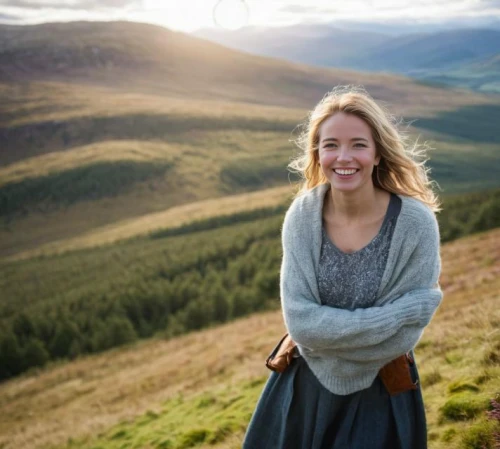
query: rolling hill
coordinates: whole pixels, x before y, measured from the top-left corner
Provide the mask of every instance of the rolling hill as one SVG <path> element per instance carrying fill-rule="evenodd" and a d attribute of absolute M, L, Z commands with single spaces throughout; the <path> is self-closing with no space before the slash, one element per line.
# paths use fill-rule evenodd
<path fill-rule="evenodd" d="M 79 22 L 18 27 L 0 25 L 0 247 L 0 256 L 9 256 L 104 230 L 111 225 L 191 203 L 283 186 L 292 180 L 285 166 L 297 150 L 291 142 L 307 112 L 329 89 L 338 84 L 363 84 L 373 96 L 389 105 L 392 112 L 414 121 L 410 132 L 432 140 L 435 148 L 433 173 L 446 192 L 475 190 L 498 186 L 498 147 L 497 119 L 500 115 L 500 101 L 488 96 L 427 86 L 404 77 L 312 67 L 238 52 L 200 39 L 151 25 L 122 22 L 100 23 Z"/>

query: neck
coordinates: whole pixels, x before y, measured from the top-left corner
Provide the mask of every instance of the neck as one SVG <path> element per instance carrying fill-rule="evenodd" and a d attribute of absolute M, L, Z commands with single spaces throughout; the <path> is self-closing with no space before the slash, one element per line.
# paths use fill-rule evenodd
<path fill-rule="evenodd" d="M 379 193 L 371 183 L 365 185 L 363 189 L 347 192 L 340 191 L 330 188 L 328 195 L 330 199 L 330 213 L 341 220 L 350 222 L 359 220 L 377 213 L 378 207 Z"/>

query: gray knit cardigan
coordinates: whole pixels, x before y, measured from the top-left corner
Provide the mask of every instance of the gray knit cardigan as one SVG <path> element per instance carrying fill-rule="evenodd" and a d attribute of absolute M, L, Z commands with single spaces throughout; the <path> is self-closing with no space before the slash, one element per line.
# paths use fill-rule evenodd
<path fill-rule="evenodd" d="M 362 308 L 351 311 L 322 305 L 319 295 L 317 277 L 320 255 L 323 200 L 330 184 L 321 184 L 294 199 L 285 216 L 282 228 L 282 240 L 283 254 L 280 275 L 280 298 L 285 324 L 289 333 L 311 370 L 323 386 L 335 394 L 345 395 L 370 387 L 382 366 L 415 347 L 443 298 L 438 282 L 441 266 L 439 229 L 434 213 L 419 200 L 401 195 L 402 207 L 395 226 L 387 261 L 374 305 L 368 308 Z"/>

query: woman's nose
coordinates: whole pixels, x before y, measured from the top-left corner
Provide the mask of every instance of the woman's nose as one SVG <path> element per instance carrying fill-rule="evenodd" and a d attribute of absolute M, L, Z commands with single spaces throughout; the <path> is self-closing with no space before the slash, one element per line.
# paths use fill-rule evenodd
<path fill-rule="evenodd" d="M 351 160 L 351 156 L 348 148 L 344 147 L 340 147 L 337 160 L 338 159 L 340 161 L 347 161 Z"/>

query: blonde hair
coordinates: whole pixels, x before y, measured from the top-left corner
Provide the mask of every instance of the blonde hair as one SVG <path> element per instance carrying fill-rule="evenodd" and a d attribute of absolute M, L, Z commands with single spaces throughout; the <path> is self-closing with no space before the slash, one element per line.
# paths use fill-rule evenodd
<path fill-rule="evenodd" d="M 288 164 L 288 168 L 292 171 L 299 174 L 303 180 L 299 185 L 299 189 L 295 195 L 297 197 L 320 184 L 328 183 L 328 179 L 324 175 L 319 164 L 319 129 L 323 122 L 337 112 L 342 112 L 354 115 L 362 119 L 370 126 L 376 147 L 376 152 L 380 157 L 380 163 L 373 171 L 372 179 L 375 186 L 390 192 L 416 198 L 420 200 L 436 212 L 440 210 L 439 200 L 432 188 L 435 182 L 430 180 L 428 176 L 429 169 L 424 164 L 428 160 L 424 158 L 429 146 L 416 142 L 410 144 L 407 135 L 400 131 L 394 117 L 380 105 L 376 103 L 363 87 L 349 86 L 338 86 L 328 93 L 324 97 L 309 114 L 306 122 L 302 125 L 304 129 L 296 141 L 303 153 Z"/>

